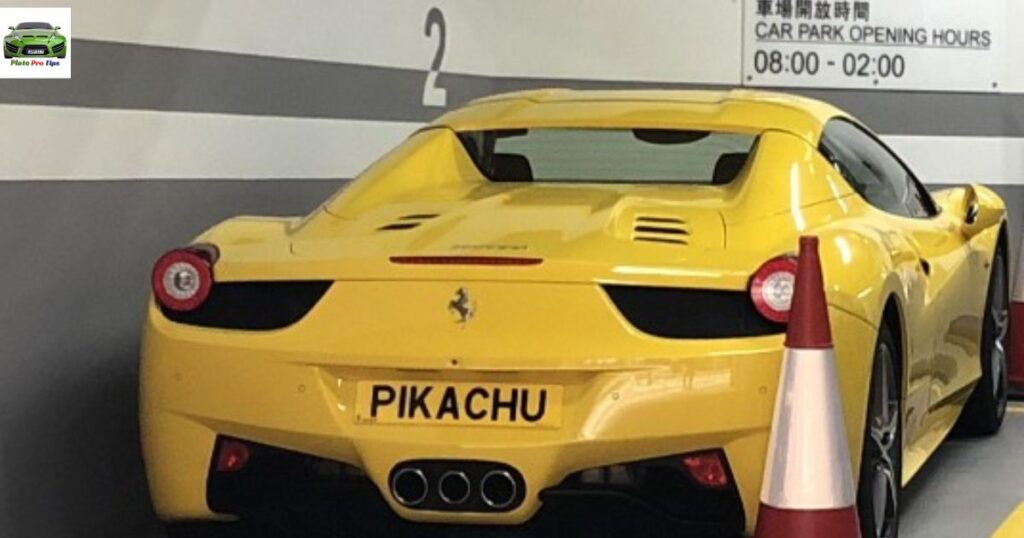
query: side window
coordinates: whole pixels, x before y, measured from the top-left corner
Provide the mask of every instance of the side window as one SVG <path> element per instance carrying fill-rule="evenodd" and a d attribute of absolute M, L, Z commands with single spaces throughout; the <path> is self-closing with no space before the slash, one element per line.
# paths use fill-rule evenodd
<path fill-rule="evenodd" d="M 915 216 L 920 218 L 924 218 L 936 216 L 939 212 L 934 201 L 928 192 L 920 182 L 914 176 L 909 176 L 911 195 L 908 207 Z"/>
<path fill-rule="evenodd" d="M 856 125 L 846 120 L 837 119 L 829 122 L 824 129 L 821 144 L 821 151 L 859 194 L 870 204 L 881 210 L 898 215 L 915 218 L 924 218 L 935 215 L 934 206 L 929 195 L 917 182 L 910 171 L 883 145 L 872 136 Z"/>

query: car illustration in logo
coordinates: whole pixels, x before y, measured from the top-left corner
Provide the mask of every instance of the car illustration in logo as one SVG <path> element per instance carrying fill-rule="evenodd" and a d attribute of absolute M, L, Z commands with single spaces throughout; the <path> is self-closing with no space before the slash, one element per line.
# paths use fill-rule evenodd
<path fill-rule="evenodd" d="M 60 26 L 55 27 L 45 22 L 23 22 L 15 26 L 7 27 L 12 32 L 4 38 L 4 58 L 9 59 L 17 57 L 47 57 L 66 58 L 68 48 L 67 37 L 59 33 Z"/>

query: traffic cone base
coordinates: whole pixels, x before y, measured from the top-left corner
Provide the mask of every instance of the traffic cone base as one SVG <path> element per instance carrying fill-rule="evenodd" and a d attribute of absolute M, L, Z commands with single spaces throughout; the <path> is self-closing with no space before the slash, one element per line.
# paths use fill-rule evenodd
<path fill-rule="evenodd" d="M 759 512 L 757 522 L 757 538 L 860 538 L 858 516 L 855 507 L 826 510 L 784 510 L 762 505 Z"/>

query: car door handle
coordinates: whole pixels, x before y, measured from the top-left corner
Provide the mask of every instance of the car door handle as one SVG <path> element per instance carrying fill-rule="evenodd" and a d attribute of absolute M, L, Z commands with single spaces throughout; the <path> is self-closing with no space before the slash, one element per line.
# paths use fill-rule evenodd
<path fill-rule="evenodd" d="M 931 272 L 931 265 L 925 258 L 920 258 L 919 261 L 920 266 L 925 276 L 930 276 Z"/>

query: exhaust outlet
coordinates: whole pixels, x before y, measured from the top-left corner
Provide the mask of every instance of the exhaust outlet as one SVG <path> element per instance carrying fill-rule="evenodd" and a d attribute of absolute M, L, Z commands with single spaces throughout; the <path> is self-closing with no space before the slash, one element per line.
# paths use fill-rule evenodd
<path fill-rule="evenodd" d="M 429 486 L 427 479 L 423 471 L 416 467 L 404 467 L 393 474 L 390 485 L 392 495 L 400 504 L 411 507 L 423 503 L 428 496 Z"/>
<path fill-rule="evenodd" d="M 449 505 L 459 505 L 465 502 L 470 497 L 471 489 L 471 483 L 466 473 L 459 471 L 448 471 L 443 474 L 438 482 L 438 493 L 442 500 Z"/>
<path fill-rule="evenodd" d="M 492 470 L 485 474 L 480 481 L 480 495 L 482 500 L 490 507 L 494 509 L 503 509 L 511 505 L 514 501 L 517 495 L 517 484 L 513 476 L 507 470 Z"/>

